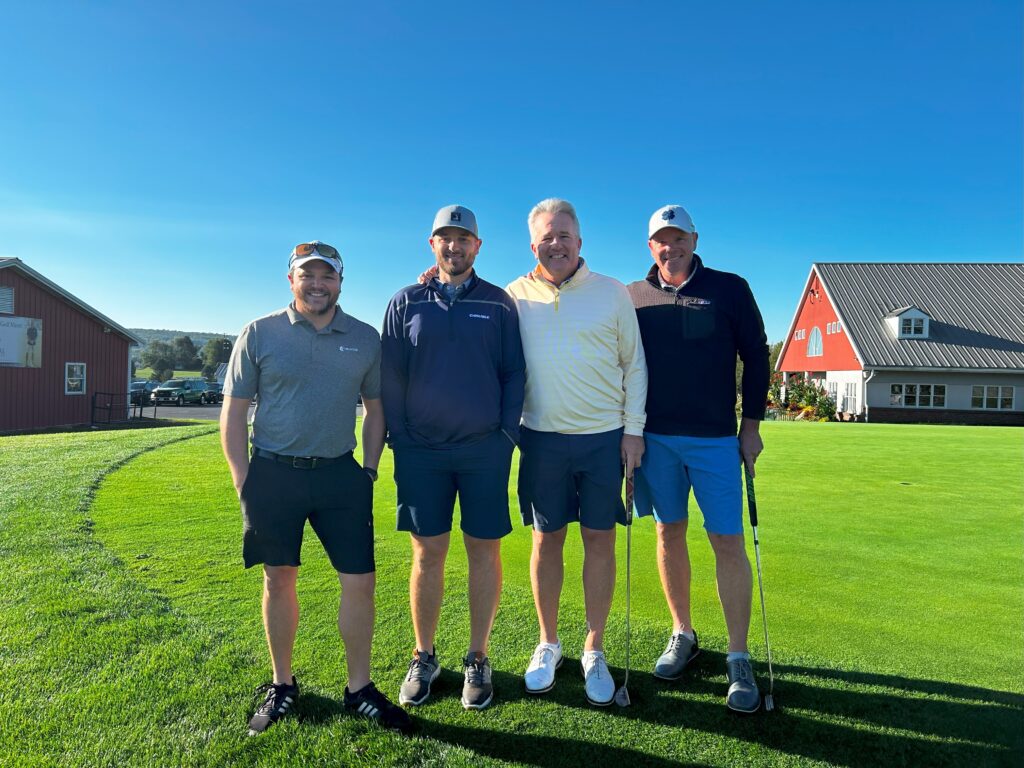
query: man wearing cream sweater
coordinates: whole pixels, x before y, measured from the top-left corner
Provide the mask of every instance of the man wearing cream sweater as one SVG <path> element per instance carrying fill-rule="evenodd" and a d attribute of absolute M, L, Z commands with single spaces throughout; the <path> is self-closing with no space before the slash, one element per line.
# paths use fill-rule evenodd
<path fill-rule="evenodd" d="M 554 687 L 555 673 L 563 658 L 557 627 L 559 600 L 564 576 L 562 555 L 569 522 L 579 522 L 584 548 L 583 581 L 588 628 L 580 659 L 587 697 L 593 705 L 606 706 L 613 701 L 615 686 L 604 659 L 603 638 L 615 584 L 615 524 L 627 522 L 621 496 L 622 478 L 639 466 L 643 454 L 647 371 L 634 308 L 625 287 L 616 280 L 590 271 L 579 254 L 582 243 L 576 211 L 567 200 L 549 199 L 535 205 L 528 218 L 532 250 L 538 262 L 535 269 L 506 287 L 518 306 L 527 377 L 520 448 L 521 454 L 518 492 L 524 524 L 533 526 L 531 580 L 540 628 L 540 638 L 524 678 L 529 693 L 543 693 Z"/>

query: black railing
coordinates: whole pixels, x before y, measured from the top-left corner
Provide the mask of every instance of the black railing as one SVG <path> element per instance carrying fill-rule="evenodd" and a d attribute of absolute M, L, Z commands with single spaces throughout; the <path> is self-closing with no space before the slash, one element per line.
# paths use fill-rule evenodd
<path fill-rule="evenodd" d="M 129 395 L 125 393 L 101 393 L 97 392 L 92 395 L 92 402 L 91 425 L 122 423 L 129 420 Z"/>

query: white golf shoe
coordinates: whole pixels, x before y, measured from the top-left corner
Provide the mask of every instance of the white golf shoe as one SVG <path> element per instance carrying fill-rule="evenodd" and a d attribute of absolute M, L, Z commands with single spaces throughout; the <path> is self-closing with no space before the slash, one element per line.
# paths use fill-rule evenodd
<path fill-rule="evenodd" d="M 524 676 L 526 691 L 532 694 L 538 694 L 548 692 L 554 687 L 556 670 L 561 666 L 563 659 L 561 641 L 555 644 L 543 643 L 537 645 Z"/>
<path fill-rule="evenodd" d="M 581 666 L 584 679 L 586 696 L 589 702 L 596 706 L 606 706 L 612 703 L 615 691 L 615 685 L 607 666 L 604 651 L 584 651 L 581 656 Z"/>

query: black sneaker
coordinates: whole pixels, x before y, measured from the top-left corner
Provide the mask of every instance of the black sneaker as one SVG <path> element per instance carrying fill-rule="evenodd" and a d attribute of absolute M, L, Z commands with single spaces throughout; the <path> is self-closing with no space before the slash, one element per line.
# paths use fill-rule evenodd
<path fill-rule="evenodd" d="M 486 707 L 491 703 L 493 696 L 492 671 L 489 659 L 481 654 L 472 652 L 463 660 L 464 672 L 464 684 L 461 702 L 464 708 L 480 710 Z"/>
<path fill-rule="evenodd" d="M 385 728 L 406 732 L 410 731 L 412 723 L 408 714 L 400 707 L 393 704 L 381 693 L 376 688 L 372 681 L 353 695 L 346 686 L 344 693 L 344 707 L 351 712 L 373 720 Z"/>
<path fill-rule="evenodd" d="M 295 706 L 299 696 L 299 690 L 295 679 L 293 676 L 291 684 L 284 683 L 280 684 L 268 683 L 260 686 L 257 690 L 257 694 L 266 693 L 264 701 L 250 720 L 248 735 L 253 736 L 263 732 L 274 723 L 293 712 Z"/>

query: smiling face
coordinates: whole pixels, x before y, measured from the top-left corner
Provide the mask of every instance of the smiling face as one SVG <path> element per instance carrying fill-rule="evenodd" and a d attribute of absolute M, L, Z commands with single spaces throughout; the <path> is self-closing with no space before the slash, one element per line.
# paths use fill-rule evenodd
<path fill-rule="evenodd" d="M 681 285 L 689 275 L 692 268 L 693 257 L 698 237 L 697 233 L 689 233 L 673 227 L 666 227 L 659 230 L 649 239 L 648 244 L 653 258 L 658 266 L 661 277 L 664 282 L 676 286 Z"/>
<path fill-rule="evenodd" d="M 298 312 L 309 319 L 320 318 L 332 313 L 340 295 L 341 277 L 328 263 L 318 260 L 314 260 L 292 270 L 288 276 Z"/>
<path fill-rule="evenodd" d="M 467 280 L 482 242 L 470 232 L 459 227 L 442 227 L 429 240 L 439 271 L 440 282 L 459 284 Z"/>
<path fill-rule="evenodd" d="M 555 285 L 559 285 L 574 274 L 579 265 L 582 242 L 573 218 L 567 213 L 561 212 L 554 214 L 545 212 L 536 216 L 531 225 L 531 249 L 537 258 L 541 275 Z"/>

